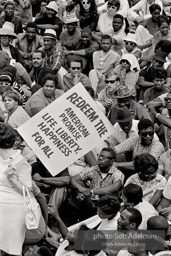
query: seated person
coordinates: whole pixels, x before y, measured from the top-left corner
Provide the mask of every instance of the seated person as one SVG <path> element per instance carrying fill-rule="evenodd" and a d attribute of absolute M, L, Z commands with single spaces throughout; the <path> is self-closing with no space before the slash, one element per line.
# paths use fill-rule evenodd
<path fill-rule="evenodd" d="M 150 217 L 159 215 L 158 214 L 158 213 L 152 204 L 147 201 L 143 199 L 143 193 L 142 189 L 139 185 L 131 183 L 130 183 L 124 187 L 122 191 L 122 195 L 121 197 L 124 204 L 122 207 L 121 211 L 126 207 L 133 207 L 137 209 L 141 212 L 142 216 L 142 221 L 139 227 L 139 229 L 146 230 L 147 228 L 147 221 Z"/>
<path fill-rule="evenodd" d="M 124 43 L 123 38 L 126 37 L 124 25 L 124 18 L 123 16 L 119 14 L 115 14 L 115 16 L 113 18 L 113 31 L 111 36 L 112 38 L 113 46 L 113 50 L 119 53 L 124 47 Z"/>
<path fill-rule="evenodd" d="M 139 100 L 143 100 L 144 96 L 144 92 L 149 88 L 154 86 L 154 82 L 153 81 L 155 77 L 154 76 L 154 72 L 156 68 L 163 67 L 165 60 L 166 62 L 165 58 L 167 54 L 159 50 L 158 49 L 153 57 L 152 61 L 150 65 L 150 66 L 145 69 L 141 70 L 140 74 L 139 75 L 138 83 L 137 83 L 140 90 L 139 95 Z"/>
<path fill-rule="evenodd" d="M 102 220 L 101 224 L 98 226 L 97 230 L 117 230 L 117 221 L 120 216 L 119 209 L 120 211 L 120 203 L 118 198 L 116 197 L 115 199 L 113 195 L 103 195 L 105 196 L 101 196 L 100 198 L 95 204 L 97 208 L 97 213 L 98 215 Z"/>
<path fill-rule="evenodd" d="M 45 13 L 47 12 L 47 11 L 46 7 L 48 3 L 47 4 L 47 0 L 42 0 L 40 3 L 39 9 L 40 7 L 39 11 L 41 12 L 38 12 L 35 16 L 35 20 L 38 19 L 43 18 Z M 33 7 L 33 2 L 32 5 Z M 37 6 L 37 3 L 36 4 Z"/>
<path fill-rule="evenodd" d="M 23 33 L 18 34 L 18 38 L 16 42 L 16 46 L 20 52 L 24 59 L 31 59 L 32 57 L 33 52 L 42 46 L 43 46 L 43 41 L 42 37 L 37 34 L 37 25 L 33 22 L 31 22 L 26 25 L 25 32 Z"/>
<path fill-rule="evenodd" d="M 144 0 L 140 1 L 133 6 L 128 10 L 128 18 L 134 20 L 135 20 L 140 23 L 141 22 L 146 19 L 150 18 L 151 16 L 149 8 L 151 5 L 155 3 L 156 4 L 160 4 L 158 5 L 162 8 L 160 9 L 163 10 L 163 5 L 162 1 L 158 0 L 154 1 L 147 0 Z"/>
<path fill-rule="evenodd" d="M 122 185 L 123 181 L 123 175 L 113 164 L 115 160 L 115 155 L 114 151 L 110 148 L 103 148 L 99 156 L 98 161 L 98 165 L 87 168 L 78 175 L 74 177 L 71 177 L 71 184 L 77 191 L 77 197 L 81 201 L 76 203 L 79 204 L 80 210 L 82 219 L 85 219 L 96 214 L 96 208 L 93 202 L 99 199 L 99 196 L 106 195 L 111 195 L 119 191 Z M 88 186 L 87 188 L 87 184 L 89 184 Z"/>
<path fill-rule="evenodd" d="M 32 81 L 32 87 L 31 89 L 33 94 L 35 92 L 42 87 L 42 81 L 45 75 L 48 74 L 54 74 L 54 71 L 50 67 L 45 64 L 45 57 L 44 53 L 40 50 L 36 50 L 32 55 L 32 68 L 29 74 Z"/>
<path fill-rule="evenodd" d="M 119 76 L 120 76 L 121 80 L 120 81 L 121 85 L 126 86 L 127 89 L 128 87 L 128 90 L 133 92 L 133 96 L 137 95 L 136 94 L 136 84 L 138 80 L 139 76 L 139 71 L 140 69 L 139 64 L 137 59 L 134 55 L 129 53 L 129 54 L 123 54 L 120 60 L 120 64 L 115 67 L 113 71 L 113 72 Z"/>
<path fill-rule="evenodd" d="M 142 57 L 142 53 L 138 46 L 137 37 L 136 39 L 136 34 L 130 33 L 129 32 L 125 38 L 124 37 L 125 48 L 121 50 L 121 55 L 125 54 L 129 54 L 129 53 L 134 55 L 138 59 Z"/>
<path fill-rule="evenodd" d="M 90 71 L 89 76 L 90 79 L 94 90 L 95 92 L 98 91 L 99 93 L 98 85 L 99 87 L 101 83 L 104 83 L 105 76 L 107 73 L 108 72 L 113 71 L 113 70 L 119 63 L 120 58 L 119 54 L 118 54 L 112 50 L 111 51 L 112 43 L 112 38 L 108 35 L 103 35 L 101 39 L 101 50 L 99 51 L 95 51 L 93 54 L 93 69 Z"/>
<path fill-rule="evenodd" d="M 99 50 L 99 44 L 96 42 L 92 40 L 92 31 L 89 29 L 91 28 L 83 28 L 81 32 L 81 38 L 78 43 L 74 50 L 69 50 L 71 51 L 65 50 L 64 53 L 66 58 L 68 59 L 72 56 L 70 55 L 77 55 L 81 57 L 83 61 L 83 73 L 88 74 L 89 72 L 92 68 L 92 56 L 93 52 Z"/>
<path fill-rule="evenodd" d="M 76 56 L 73 56 L 68 60 L 69 64 L 68 64 L 70 71 L 68 74 L 64 75 L 63 79 L 64 89 L 65 92 L 72 88 L 75 85 L 80 82 L 86 87 L 92 87 L 90 79 L 84 74 L 82 72 L 83 63 L 81 58 L 80 57 L 75 55 Z"/>
<path fill-rule="evenodd" d="M 153 156 L 148 153 L 143 153 L 135 156 L 134 161 L 134 168 L 137 173 L 134 174 L 128 178 L 124 186 L 126 187 L 128 184 L 132 183 L 141 186 L 143 193 L 143 199 L 147 201 L 153 205 L 153 206 L 157 206 L 162 196 L 162 194 L 166 184 L 166 179 L 161 175 L 157 173 L 158 165 L 158 163 L 154 156 Z"/>
<path fill-rule="evenodd" d="M 117 111 L 118 107 L 128 106 L 126 107 L 129 109 L 135 120 L 140 120 L 144 118 L 151 120 L 151 118 L 148 112 L 145 108 L 145 107 L 140 104 L 132 99 L 132 96 L 134 92 L 129 90 L 128 89 L 126 86 L 122 86 L 124 87 L 120 87 L 117 93 L 117 103 L 112 107 L 108 117 L 110 121 L 113 125 L 117 122 Z"/>
<path fill-rule="evenodd" d="M 144 94 L 144 98 L 143 103 L 145 106 L 151 101 L 157 98 L 161 95 L 168 92 L 168 90 L 164 85 L 166 81 L 167 74 L 165 70 L 162 68 L 158 68 L 154 70 L 154 81 L 153 79 L 154 86 L 146 90 Z"/>
<path fill-rule="evenodd" d="M 159 4 L 153 3 L 155 4 L 150 5 L 149 9 L 151 16 L 151 17 L 143 21 L 143 23 L 142 23 L 144 27 L 148 30 L 150 34 L 154 35 L 158 30 L 158 25 L 157 20 L 160 15 L 161 11 L 161 8 Z"/>
<path fill-rule="evenodd" d="M 139 121 L 138 126 L 138 132 L 139 136 L 130 138 L 127 139 L 118 145 L 113 149 L 115 149 L 117 153 L 123 154 L 130 151 L 133 152 L 133 157 L 134 157 L 143 153 L 146 153 L 150 154 L 158 160 L 160 156 L 164 151 L 164 147 L 160 141 L 154 138 L 154 125 L 151 120 L 145 119 L 143 119 Z M 121 159 L 124 160 L 124 158 L 122 155 L 118 155 L 118 162 L 122 162 Z"/>
<path fill-rule="evenodd" d="M 75 17 L 70 18 L 66 19 L 65 23 L 66 25 L 66 29 L 62 31 L 61 35 L 60 36 L 61 45 L 62 45 L 64 51 L 64 53 L 66 49 L 67 50 L 72 51 L 70 50 L 75 50 L 76 46 L 78 43 L 81 37 L 81 33 L 77 28 L 78 19 Z"/>
<path fill-rule="evenodd" d="M 105 108 L 105 114 L 108 115 L 108 114 L 111 109 L 111 108 L 117 101 L 116 96 L 117 98 L 117 92 L 119 88 L 120 84 L 120 77 L 114 74 L 114 72 L 109 72 L 105 74 L 105 79 L 103 87 L 105 87 L 106 88 L 102 89 L 98 95 L 97 101 L 101 103 Z"/>
<path fill-rule="evenodd" d="M 70 177 L 67 169 L 64 170 L 55 176 L 53 178 L 52 176 L 40 161 L 37 162 L 32 164 L 32 171 L 33 179 L 41 190 L 41 191 L 50 195 L 49 198 L 48 203 L 50 208 L 55 209 L 60 207 L 62 203 L 66 198 L 67 194 L 67 190 L 66 188 L 68 184 L 69 186 L 70 181 Z"/>
<path fill-rule="evenodd" d="M 59 40 L 59 37 L 62 31 L 63 22 L 57 17 L 59 7 L 58 6 L 55 1 L 50 1 L 48 5 L 46 5 L 47 12 L 44 14 L 43 18 L 37 19 L 36 18 L 35 22 L 37 25 L 38 29 L 40 29 L 41 33 L 41 35 L 44 35 L 45 30 L 48 29 L 52 29 L 56 31 L 57 37 Z"/>

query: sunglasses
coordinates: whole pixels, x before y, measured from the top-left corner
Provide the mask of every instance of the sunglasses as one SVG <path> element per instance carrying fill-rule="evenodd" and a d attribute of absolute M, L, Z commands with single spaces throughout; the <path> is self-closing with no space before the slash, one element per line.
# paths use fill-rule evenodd
<path fill-rule="evenodd" d="M 80 70 L 82 68 L 80 67 L 71 67 L 72 70 Z"/>
<path fill-rule="evenodd" d="M 120 60 L 122 61 L 119 63 L 123 64 L 121 63 L 131 64 L 126 60 Z"/>
<path fill-rule="evenodd" d="M 90 4 L 90 2 L 89 1 L 85 2 L 83 0 L 82 4 Z"/>
<path fill-rule="evenodd" d="M 153 136 L 154 134 L 154 132 L 141 132 L 141 135 L 145 137 L 147 137 L 149 134 L 149 136 Z"/>
<path fill-rule="evenodd" d="M 107 7 L 109 8 L 116 9 L 117 7 L 113 5 L 108 4 Z"/>
<path fill-rule="evenodd" d="M 112 84 L 116 82 L 117 81 L 119 80 L 105 80 L 106 85 L 107 84 L 111 83 Z"/>
<path fill-rule="evenodd" d="M 135 44 L 135 43 L 127 41 L 125 41 L 125 45 L 127 45 L 134 46 Z"/>
<path fill-rule="evenodd" d="M 164 100 L 167 102 L 171 102 L 171 98 L 165 98 Z"/>

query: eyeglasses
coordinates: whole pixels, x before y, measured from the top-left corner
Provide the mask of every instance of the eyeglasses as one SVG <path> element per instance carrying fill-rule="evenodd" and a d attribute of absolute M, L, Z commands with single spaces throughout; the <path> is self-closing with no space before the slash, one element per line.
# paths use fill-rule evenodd
<path fill-rule="evenodd" d="M 9 37 L 10 36 L 3 35 L 1 36 L 0 37 L 4 39 L 8 39 Z"/>
<path fill-rule="evenodd" d="M 164 100 L 167 102 L 171 102 L 171 98 L 165 98 Z"/>
<path fill-rule="evenodd" d="M 72 70 L 80 70 L 82 68 L 80 67 L 71 67 Z"/>
<path fill-rule="evenodd" d="M 117 81 L 119 80 L 105 80 L 106 85 L 107 84 L 111 83 L 112 84 L 116 82 Z"/>
<path fill-rule="evenodd" d="M 126 60 L 120 60 L 122 61 L 119 63 L 123 64 L 121 63 L 131 64 Z"/>
<path fill-rule="evenodd" d="M 68 27 L 73 27 L 77 24 L 75 23 L 69 23 L 65 25 Z"/>
<path fill-rule="evenodd" d="M 116 9 L 117 7 L 113 5 L 109 4 L 106 6 L 109 8 Z"/>
<path fill-rule="evenodd" d="M 149 134 L 149 136 L 153 136 L 154 134 L 154 132 L 141 132 L 141 135 L 145 137 L 147 137 Z"/>
<path fill-rule="evenodd" d="M 125 41 L 126 46 L 127 45 L 134 46 L 135 44 L 135 43 L 127 41 Z"/>
<path fill-rule="evenodd" d="M 90 4 L 90 2 L 89 1 L 85 2 L 83 0 L 82 4 Z"/>

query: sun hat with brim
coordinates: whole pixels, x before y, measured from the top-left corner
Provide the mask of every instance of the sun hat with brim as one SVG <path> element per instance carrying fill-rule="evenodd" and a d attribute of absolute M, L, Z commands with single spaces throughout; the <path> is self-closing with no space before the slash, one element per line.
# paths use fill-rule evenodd
<path fill-rule="evenodd" d="M 160 50 L 157 50 L 154 56 L 152 57 L 155 59 L 160 61 L 164 63 L 165 61 L 166 63 L 166 59 L 165 59 L 167 55 L 168 54 Z"/>
<path fill-rule="evenodd" d="M 67 17 L 65 21 L 65 24 L 75 23 L 79 21 L 79 20 L 76 16 L 74 17 Z"/>
<path fill-rule="evenodd" d="M 130 111 L 129 110 L 126 106 L 121 107 L 123 108 L 118 108 L 117 112 L 117 116 L 116 120 L 118 123 L 122 123 L 131 121 L 132 120 L 132 116 Z"/>
<path fill-rule="evenodd" d="M 138 44 L 137 39 L 135 34 L 131 33 L 128 33 L 126 37 L 123 38 L 124 41 L 132 42 L 136 44 L 137 46 Z"/>
<path fill-rule="evenodd" d="M 10 36 L 14 38 L 17 38 L 17 36 L 14 32 L 14 24 L 10 22 L 5 22 L 2 27 L 1 29 L 0 27 L 0 36 Z"/>
<path fill-rule="evenodd" d="M 127 86 L 120 86 L 117 92 L 117 96 L 115 97 L 120 98 L 126 98 L 132 96 L 135 92 L 136 91 L 130 90 L 129 90 Z"/>
<path fill-rule="evenodd" d="M 55 30 L 51 29 L 46 29 L 44 33 L 43 39 L 44 38 L 48 38 L 56 40 L 57 39 L 57 35 Z"/>
<path fill-rule="evenodd" d="M 47 9 L 51 9 L 55 11 L 57 14 L 59 9 L 59 8 L 55 1 L 53 1 L 49 2 L 49 3 L 46 7 Z"/>

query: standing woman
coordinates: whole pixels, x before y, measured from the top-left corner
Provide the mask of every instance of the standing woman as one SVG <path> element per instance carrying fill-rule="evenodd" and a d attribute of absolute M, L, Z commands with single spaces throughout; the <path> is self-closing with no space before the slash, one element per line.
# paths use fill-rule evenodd
<path fill-rule="evenodd" d="M 99 14 L 98 16 L 96 4 L 94 0 L 83 0 L 78 2 L 79 3 L 79 7 L 77 11 L 76 10 L 76 15 L 77 17 L 80 21 L 80 25 L 81 29 L 86 28 L 84 27 L 88 27 L 92 30 L 90 31 L 94 31 L 96 30 Z"/>
<path fill-rule="evenodd" d="M 31 171 L 31 167 L 25 159 L 21 154 L 20 150 L 13 149 L 15 141 L 15 130 L 10 126 L 4 123 L 0 123 L 0 248 L 5 254 L 14 255 L 21 255 L 23 243 L 25 238 L 26 227 L 25 220 L 25 208 L 23 194 L 22 184 L 29 189 L 32 187 Z M 14 169 L 9 171 L 8 167 L 15 161 Z"/>

